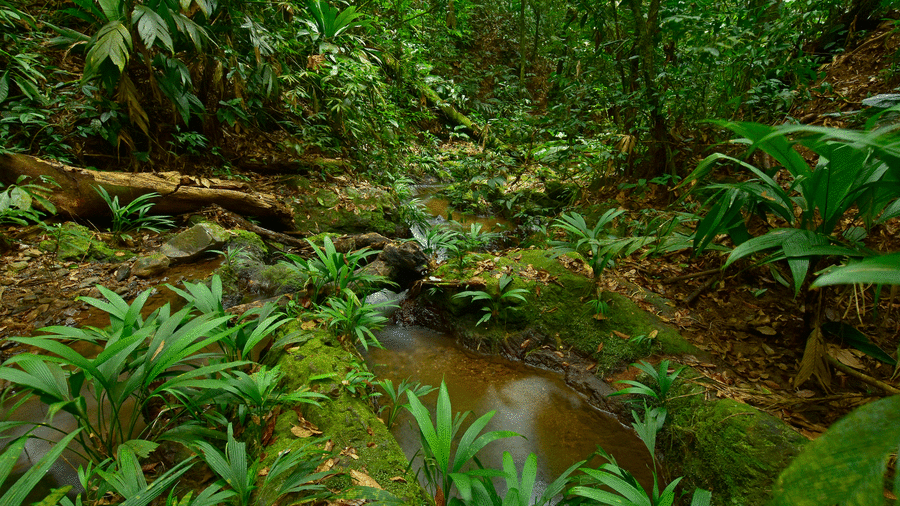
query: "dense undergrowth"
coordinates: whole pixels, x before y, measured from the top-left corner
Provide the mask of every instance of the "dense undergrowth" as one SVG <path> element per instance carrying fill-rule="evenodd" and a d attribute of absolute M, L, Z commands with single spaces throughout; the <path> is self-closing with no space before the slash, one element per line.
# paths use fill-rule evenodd
<path fill-rule="evenodd" d="M 825 337 L 832 334 L 898 373 L 896 351 L 879 349 L 847 321 L 827 318 L 838 285 L 852 285 L 873 308 L 890 308 L 885 286 L 900 284 L 896 241 L 884 239 L 900 215 L 900 147 L 896 128 L 898 109 L 890 95 L 832 114 L 844 129 L 798 125 L 798 105 L 814 95 L 842 103 L 840 84 L 824 81 L 820 66 L 879 29 L 887 40 L 899 30 L 891 2 L 874 0 L 681 2 L 630 0 L 621 3 L 516 1 L 478 4 L 470 1 L 258 2 L 80 0 L 64 4 L 0 0 L 0 155 L 24 153 L 86 167 L 148 171 L 175 169 L 235 178 L 254 162 L 341 156 L 351 163 L 305 170 L 324 182 L 339 173 L 389 186 L 406 204 L 399 213 L 408 226 L 425 222 L 407 188 L 422 178 L 448 183 L 443 193 L 457 210 L 501 214 L 519 226 L 510 241 L 579 257 L 589 266 L 582 311 L 603 319 L 616 309 L 601 289 L 602 274 L 624 256 L 659 257 L 690 248 L 718 268 L 765 266 L 769 275 L 803 300 L 803 356 L 793 387 L 815 378 L 826 391 L 832 382 Z M 81 478 L 87 503 L 113 491 L 133 504 L 150 504 L 196 463 L 174 463 L 147 485 L 139 462 L 166 445 L 182 443 L 224 480 L 188 498 L 177 488 L 166 504 L 248 504 L 256 497 L 328 494 L 316 465 L 328 457 L 314 444 L 280 455 L 257 480 L 263 421 L 278 406 L 326 401 L 312 392 L 279 390 L 279 370 L 252 362 L 254 347 L 270 339 L 286 318 L 270 307 L 233 319 L 222 310 L 220 285 L 185 287 L 188 307 L 139 315 L 145 294 L 129 304 L 110 291 L 87 302 L 110 313 L 113 324 L 105 329 L 52 328 L 19 341 L 50 352 L 49 356 L 20 355 L 1 368 L 3 378 L 37 392 L 52 414 L 69 413 L 81 427 L 66 437 L 79 443 L 87 466 Z M 347 345 L 378 345 L 373 332 L 385 319 L 359 292 L 373 280 L 354 270 L 370 252 L 338 253 L 328 239 L 309 258 L 287 257 L 284 265 L 309 282 L 310 304 Z M 533 460 L 526 461 L 520 478 L 514 465 L 473 475 L 448 459 L 449 400 L 442 397 L 436 432 L 412 395 L 407 401 L 423 430 L 435 495 L 451 501 L 526 504 Z M 534 287 L 506 276 L 460 293 L 449 304 L 471 306 L 479 324 L 504 334 L 533 300 Z M 52 236 L 52 182 L 0 177 L 6 185 L 0 196 L 0 224 L 39 224 Z M 474 226 L 430 228 L 422 250 L 449 256 L 443 270 L 460 275 L 501 239 Z M 585 501 L 615 500 L 589 485 L 604 484 L 638 504 L 666 504 L 675 498 L 668 487 L 639 499 L 627 474 L 613 463 L 585 474 L 569 492 Z M 666 417 L 662 391 L 649 389 L 646 408 L 635 410 L 636 427 L 653 454 L 653 438 Z M 123 241 L 135 220 L 162 227 L 143 200 L 120 205 L 107 193 L 116 233 Z M 872 94 L 897 92 L 900 53 L 895 48 L 871 82 Z M 115 416 L 97 420 L 86 415 L 86 394 L 118 410 L 126 401 L 136 406 L 124 421 Z M 61 444 L 7 493 L 16 498 L 63 451 Z M 87 340 L 102 349 L 95 358 L 83 358 L 59 342 L 63 339 Z M 881 444 L 896 436 L 887 430 L 869 456 L 880 463 L 878 478 L 891 474 Z M 8 470 L 27 440 L 18 438 L 2 453 L 0 475 Z M 664 210 L 646 209 L 649 194 L 677 206 Z M 873 421 L 894 406 L 887 401 L 862 414 Z M 502 499 L 489 478 L 503 477 L 510 492 Z M 732 131 L 740 138 L 707 156 Z M 361 374 L 344 380 L 354 388 L 371 379 Z M 222 355 L 208 355 L 206 345 L 219 345 Z M 615 345 L 640 349 L 643 341 Z M 307 309 L 292 305 L 291 317 Z"/>

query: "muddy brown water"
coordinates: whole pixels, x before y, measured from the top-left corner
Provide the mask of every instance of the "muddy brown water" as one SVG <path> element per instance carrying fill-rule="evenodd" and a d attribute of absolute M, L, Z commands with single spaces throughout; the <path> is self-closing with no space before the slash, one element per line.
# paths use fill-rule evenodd
<path fill-rule="evenodd" d="M 464 348 L 446 334 L 415 326 L 390 326 L 377 335 L 385 349 L 370 348 L 366 360 L 377 377 L 391 379 L 395 385 L 407 378 L 434 386 L 446 382 L 454 412 L 472 411 L 469 422 L 491 410 L 497 411 L 486 430 L 510 430 L 525 436 L 500 440 L 489 444 L 479 455 L 486 466 L 500 468 L 503 450 L 511 453 L 519 470 L 529 453 L 536 453 L 538 462 L 538 483 L 536 487 L 541 490 L 574 463 L 590 457 L 599 445 L 614 457 L 620 466 L 632 472 L 647 490 L 652 483 L 652 461 L 648 452 L 633 430 L 624 426 L 612 415 L 595 409 L 578 393 L 566 385 L 561 375 L 494 356 L 483 355 Z M 411 416 L 405 412 L 392 431 L 409 459 L 421 448 L 418 431 Z M 436 391 L 426 398 L 433 408 L 437 395 Z M 589 463 L 595 466 L 603 463 L 598 458 Z"/>

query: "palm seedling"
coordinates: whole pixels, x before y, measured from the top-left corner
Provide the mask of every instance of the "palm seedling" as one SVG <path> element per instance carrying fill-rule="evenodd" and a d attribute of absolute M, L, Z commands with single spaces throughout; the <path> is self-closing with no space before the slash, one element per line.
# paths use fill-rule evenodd
<path fill-rule="evenodd" d="M 655 370 L 652 365 L 645 361 L 632 365 L 650 376 L 654 381 L 655 385 L 648 385 L 636 380 L 622 380 L 615 382 L 632 385 L 609 395 L 616 395 L 635 394 L 649 397 L 661 403 L 665 402 L 669 391 L 674 382 L 682 371 L 684 370 L 685 366 L 678 367 L 671 373 L 668 372 L 669 364 L 669 360 L 662 360 Z"/>
<path fill-rule="evenodd" d="M 448 391 L 443 381 L 439 389 L 436 413 L 433 421 L 428 410 L 412 392 L 408 392 L 409 410 L 415 419 L 420 432 L 424 462 L 423 470 L 427 481 L 434 489 L 436 500 L 451 497 L 453 487 L 465 487 L 480 476 L 478 470 L 463 470 L 466 465 L 475 459 L 478 452 L 491 442 L 504 438 L 518 436 L 515 432 L 507 431 L 492 431 L 479 435 L 493 416 L 494 412 L 489 412 L 475 420 L 467 429 L 456 445 L 453 444 L 457 434 L 468 412 L 453 416 Z"/>
<path fill-rule="evenodd" d="M 126 236 L 125 232 L 132 231 L 148 230 L 152 232 L 159 232 L 174 225 L 174 221 L 168 216 L 160 216 L 148 214 L 155 204 L 152 200 L 161 196 L 155 192 L 141 195 L 125 205 L 120 205 L 118 196 L 111 197 L 107 191 L 101 186 L 96 186 L 95 190 L 107 204 L 112 214 L 112 219 L 110 231 L 117 236 Z"/>
<path fill-rule="evenodd" d="M 367 350 L 370 345 L 382 347 L 373 333 L 382 328 L 389 320 L 383 313 L 384 309 L 397 306 L 393 302 L 389 301 L 372 304 L 360 300 L 356 294 L 348 289 L 343 291 L 344 298 L 330 297 L 324 305 L 320 306 L 316 316 L 329 320 L 328 326 L 339 336 L 353 338 Z"/>
<path fill-rule="evenodd" d="M 481 301 L 483 304 L 482 309 L 484 313 L 476 324 L 476 326 L 488 321 L 492 318 L 498 319 L 505 323 L 508 312 L 521 309 L 510 305 L 513 301 L 526 302 L 524 295 L 529 293 L 528 290 L 520 288 L 512 288 L 514 278 L 503 273 L 498 281 L 497 295 L 485 291 L 477 290 L 464 291 L 454 295 L 453 298 L 462 298 L 469 297 L 471 302 Z"/>

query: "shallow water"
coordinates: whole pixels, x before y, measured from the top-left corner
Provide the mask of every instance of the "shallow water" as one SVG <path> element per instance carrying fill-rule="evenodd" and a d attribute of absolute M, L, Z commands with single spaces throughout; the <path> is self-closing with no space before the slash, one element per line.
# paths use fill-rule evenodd
<path fill-rule="evenodd" d="M 491 410 L 497 411 L 486 430 L 512 430 L 525 437 L 505 439 L 490 444 L 479 455 L 486 466 L 499 468 L 503 451 L 510 451 L 519 470 L 530 452 L 538 456 L 538 489 L 542 489 L 575 462 L 588 458 L 598 445 L 614 456 L 621 467 L 629 470 L 646 486 L 652 483 L 652 462 L 646 449 L 633 430 L 622 425 L 611 415 L 593 408 L 576 392 L 566 385 L 561 375 L 497 357 L 478 354 L 459 346 L 450 336 L 424 328 L 392 326 L 385 329 L 378 336 L 385 349 L 370 348 L 367 359 L 373 372 L 380 378 L 390 378 L 395 384 L 407 378 L 437 387 L 443 378 L 446 382 L 454 412 L 472 411 L 469 421 Z M 405 414 L 392 431 L 409 458 L 420 448 L 418 430 L 413 427 L 411 415 Z M 433 404 L 437 393 L 432 393 L 427 399 Z"/>

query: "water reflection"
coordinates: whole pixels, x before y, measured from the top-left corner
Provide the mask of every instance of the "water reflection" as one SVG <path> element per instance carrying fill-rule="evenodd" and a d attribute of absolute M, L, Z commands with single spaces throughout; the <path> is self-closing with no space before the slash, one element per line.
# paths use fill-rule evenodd
<path fill-rule="evenodd" d="M 492 410 L 497 412 L 486 430 L 512 430 L 524 436 L 491 443 L 481 455 L 484 465 L 500 468 L 503 450 L 510 451 L 520 469 L 528 454 L 534 452 L 538 457 L 538 479 L 542 488 L 575 462 L 589 457 L 599 445 L 613 455 L 621 466 L 629 470 L 646 486 L 652 483 L 652 462 L 647 451 L 633 431 L 621 425 L 615 418 L 588 405 L 581 396 L 566 385 L 560 375 L 496 357 L 481 355 L 460 347 L 448 336 L 424 328 L 392 326 L 382 331 L 378 336 L 385 349 L 369 349 L 368 362 L 377 376 L 392 379 L 395 384 L 408 377 L 420 382 L 436 386 L 445 379 L 454 411 L 471 411 L 477 416 Z M 409 458 L 420 448 L 418 432 L 412 426 L 409 415 L 394 427 L 394 434 Z M 428 398 L 433 405 L 437 394 L 433 394 Z"/>

